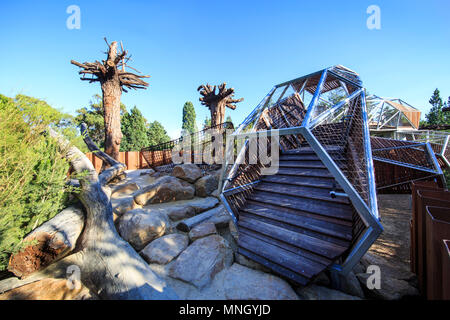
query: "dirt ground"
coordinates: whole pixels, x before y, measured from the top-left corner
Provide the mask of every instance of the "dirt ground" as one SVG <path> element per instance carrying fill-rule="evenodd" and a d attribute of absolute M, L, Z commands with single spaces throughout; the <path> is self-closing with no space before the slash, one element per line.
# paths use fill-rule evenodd
<path fill-rule="evenodd" d="M 405 194 L 379 194 L 378 201 L 379 212 L 384 231 L 368 251 L 378 256 L 386 259 L 391 263 L 407 271 L 410 271 L 410 232 L 409 225 L 411 217 L 411 195 Z"/>

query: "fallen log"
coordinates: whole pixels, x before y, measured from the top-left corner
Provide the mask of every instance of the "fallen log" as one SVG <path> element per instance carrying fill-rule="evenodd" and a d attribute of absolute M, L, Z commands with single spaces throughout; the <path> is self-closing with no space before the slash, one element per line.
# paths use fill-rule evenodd
<path fill-rule="evenodd" d="M 20 251 L 12 255 L 9 261 L 8 270 L 17 276 L 23 278 L 34 272 L 42 269 L 53 262 L 62 258 L 75 249 L 77 241 L 84 227 L 84 214 L 81 206 L 72 206 L 63 210 L 53 218 L 40 226 L 27 235 L 24 240 L 28 245 Z"/>
<path fill-rule="evenodd" d="M 220 213 L 223 209 L 221 206 L 217 206 L 219 207 L 214 208 L 192 217 L 184 220 L 177 224 L 177 229 L 184 232 L 189 232 L 193 227 L 210 218 Z"/>

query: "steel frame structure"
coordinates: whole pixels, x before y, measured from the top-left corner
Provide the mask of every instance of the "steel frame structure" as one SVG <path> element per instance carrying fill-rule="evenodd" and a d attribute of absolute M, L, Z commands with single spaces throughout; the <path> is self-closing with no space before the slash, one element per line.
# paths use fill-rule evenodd
<path fill-rule="evenodd" d="M 222 202 L 236 224 L 238 215 L 233 211 L 227 198 L 228 194 L 240 189 L 251 188 L 248 183 L 244 186 L 230 187 L 229 184 L 239 165 L 239 159 L 243 157 L 249 140 L 264 136 L 274 136 L 301 135 L 317 155 L 340 185 L 352 203 L 364 225 L 365 229 L 359 236 L 343 262 L 334 264 L 332 269 L 345 276 L 361 258 L 382 232 L 383 228 L 379 220 L 374 172 L 365 92 L 358 74 L 350 69 L 337 65 L 314 73 L 279 84 L 274 86 L 264 98 L 241 124 L 232 135 L 228 137 L 226 157 L 222 172 L 220 186 Z M 344 121 L 344 112 L 350 110 L 349 105 L 356 105 L 352 111 L 361 114 L 361 140 L 363 145 L 364 157 L 363 170 L 367 180 L 367 191 L 363 194 L 342 170 L 326 149 L 326 145 L 315 135 L 315 129 L 325 123 L 335 123 Z M 291 94 L 302 97 L 302 105 L 307 106 L 306 113 L 300 125 L 285 128 L 257 131 L 257 124 L 264 112 Z M 230 165 L 229 157 L 233 150 L 234 144 L 232 139 L 245 139 L 231 170 L 227 170 Z M 337 103 L 334 103 L 327 98 L 327 92 L 338 90 L 345 93 L 345 98 Z M 304 95 L 311 95 L 308 103 Z M 250 183 L 256 183 L 256 179 Z"/>
<path fill-rule="evenodd" d="M 375 95 L 371 95 L 367 97 L 368 114 L 369 120 L 369 128 L 374 132 L 382 130 L 396 131 L 401 130 L 418 130 L 418 119 L 420 119 L 420 111 L 403 100 L 398 98 L 386 98 Z M 404 113 L 417 113 L 417 123 L 413 123 L 409 117 Z M 401 126 L 402 122 L 408 124 L 408 126 Z M 405 129 L 401 129 L 402 127 L 406 127 Z"/>

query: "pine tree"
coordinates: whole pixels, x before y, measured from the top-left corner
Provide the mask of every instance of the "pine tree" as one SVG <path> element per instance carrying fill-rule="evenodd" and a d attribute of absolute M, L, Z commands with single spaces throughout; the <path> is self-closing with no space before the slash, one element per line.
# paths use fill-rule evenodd
<path fill-rule="evenodd" d="M 234 124 L 232 120 L 231 116 L 227 116 L 226 121 L 227 122 L 229 122 L 233 124 L 233 128 L 234 126 Z"/>
<path fill-rule="evenodd" d="M 166 131 L 162 125 L 162 124 L 157 121 L 151 122 L 148 126 L 147 134 L 149 142 L 149 146 L 151 146 L 170 141 L 170 137 L 168 136 Z"/>
<path fill-rule="evenodd" d="M 138 151 L 144 147 L 149 145 L 149 142 L 147 134 L 147 121 L 142 114 L 138 108 L 135 105 L 128 114 L 128 112 L 123 115 L 121 121 L 121 130 L 123 134 L 122 141 L 120 147 L 120 151 Z"/>
<path fill-rule="evenodd" d="M 203 129 L 205 129 L 211 127 L 211 119 L 208 117 L 206 117 L 203 124 Z"/>
<path fill-rule="evenodd" d="M 183 108 L 182 129 L 188 131 L 189 133 L 193 133 L 197 131 L 198 131 L 196 123 L 196 115 L 194 107 L 192 103 L 192 102 L 189 101 L 184 104 Z"/>
<path fill-rule="evenodd" d="M 443 102 L 440 96 L 440 92 L 436 88 L 432 96 L 429 101 L 429 102 L 432 106 L 429 112 L 426 116 L 427 121 L 429 125 L 436 125 L 443 124 L 444 122 L 443 111 L 442 113 Z"/>

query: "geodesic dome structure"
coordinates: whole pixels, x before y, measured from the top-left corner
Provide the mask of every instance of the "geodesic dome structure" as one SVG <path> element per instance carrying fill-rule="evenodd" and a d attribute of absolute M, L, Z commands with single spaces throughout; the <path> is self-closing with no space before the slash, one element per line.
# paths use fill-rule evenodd
<path fill-rule="evenodd" d="M 385 98 L 374 95 L 367 96 L 367 105 L 369 120 L 369 125 L 371 132 L 385 132 L 417 130 L 419 129 L 419 125 L 421 113 L 420 111 L 401 99 L 395 98 Z"/>

